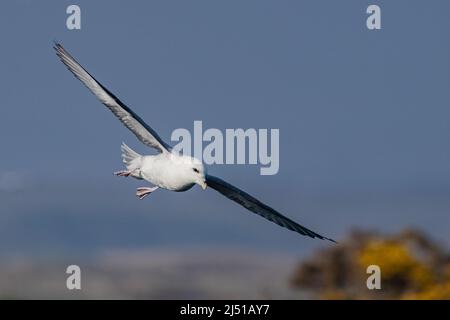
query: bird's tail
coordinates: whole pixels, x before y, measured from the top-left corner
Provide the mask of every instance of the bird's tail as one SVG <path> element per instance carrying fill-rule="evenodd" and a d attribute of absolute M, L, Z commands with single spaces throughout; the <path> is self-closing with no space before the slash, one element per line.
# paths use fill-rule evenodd
<path fill-rule="evenodd" d="M 132 171 L 139 168 L 140 166 L 141 158 L 142 156 L 133 150 L 123 142 L 122 143 L 121 147 L 123 163 L 125 164 L 128 170 Z"/>

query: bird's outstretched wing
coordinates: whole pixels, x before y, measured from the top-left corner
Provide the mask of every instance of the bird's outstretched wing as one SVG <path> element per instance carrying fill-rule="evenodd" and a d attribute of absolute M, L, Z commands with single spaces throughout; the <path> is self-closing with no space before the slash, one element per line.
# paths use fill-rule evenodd
<path fill-rule="evenodd" d="M 329 241 L 336 242 L 333 239 L 322 236 L 302 226 L 290 219 L 284 216 L 275 210 L 243 191 L 221 179 L 215 176 L 207 175 L 206 180 L 207 185 L 222 194 L 226 197 L 236 202 L 252 212 L 257 214 L 279 225 L 288 229 L 299 233 L 302 235 Z"/>
<path fill-rule="evenodd" d="M 171 150 L 170 146 L 163 141 L 152 128 L 145 123 L 142 119 L 101 84 L 92 76 L 66 51 L 61 44 L 55 43 L 54 48 L 58 57 L 75 76 L 107 107 L 108 107 L 125 126 L 133 132 L 140 141 L 148 146 L 158 149 L 161 152 L 167 152 Z"/>

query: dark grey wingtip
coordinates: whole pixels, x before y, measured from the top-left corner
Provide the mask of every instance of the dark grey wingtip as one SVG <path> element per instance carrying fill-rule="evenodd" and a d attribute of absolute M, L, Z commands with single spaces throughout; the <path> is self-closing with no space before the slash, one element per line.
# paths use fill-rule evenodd
<path fill-rule="evenodd" d="M 326 240 L 332 242 L 336 244 L 337 244 L 339 243 L 335 240 L 331 238 L 326 237 L 316 234 L 316 237 L 313 237 L 315 238 L 317 237 L 318 238 L 322 240 Z"/>
<path fill-rule="evenodd" d="M 336 240 L 329 238 L 324 238 L 324 239 L 334 243 L 337 244 L 339 244 Z"/>
<path fill-rule="evenodd" d="M 62 59 L 62 55 L 64 51 L 64 49 L 61 44 L 60 44 L 56 42 L 55 41 L 53 48 L 54 49 L 57 56 L 61 59 Z"/>
<path fill-rule="evenodd" d="M 57 51 L 61 48 L 62 48 L 62 46 L 59 41 L 58 41 L 54 39 L 53 42 L 53 49 Z"/>
<path fill-rule="evenodd" d="M 339 243 L 335 240 L 334 239 L 323 236 L 308 229 L 305 229 L 309 232 L 306 235 L 314 239 L 319 238 L 317 239 L 323 240 L 327 240 L 336 244 L 338 244 Z"/>

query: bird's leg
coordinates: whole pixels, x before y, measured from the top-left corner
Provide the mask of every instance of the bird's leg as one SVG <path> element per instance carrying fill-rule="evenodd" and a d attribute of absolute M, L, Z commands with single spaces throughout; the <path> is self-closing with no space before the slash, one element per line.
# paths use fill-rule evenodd
<path fill-rule="evenodd" d="M 136 189 L 136 196 L 141 200 L 145 198 L 148 195 L 157 189 L 159 188 L 157 187 L 140 187 Z"/>
<path fill-rule="evenodd" d="M 121 171 L 114 172 L 114 175 L 119 176 L 126 177 L 130 176 L 132 172 L 130 171 L 125 170 L 121 170 Z"/>

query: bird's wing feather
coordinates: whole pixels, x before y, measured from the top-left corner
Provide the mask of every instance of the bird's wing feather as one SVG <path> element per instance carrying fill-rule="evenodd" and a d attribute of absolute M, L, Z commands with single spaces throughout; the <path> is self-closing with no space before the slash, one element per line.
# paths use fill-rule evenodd
<path fill-rule="evenodd" d="M 208 186 L 214 189 L 226 197 L 241 205 L 252 212 L 257 214 L 279 225 L 288 229 L 299 233 L 302 235 L 331 241 L 336 243 L 333 239 L 327 238 L 312 231 L 302 226 L 290 219 L 284 216 L 272 208 L 266 205 L 250 195 L 236 187 L 217 177 L 209 175 L 207 175 L 206 180 Z"/>
<path fill-rule="evenodd" d="M 57 55 L 70 71 L 107 107 L 111 110 L 118 119 L 129 129 L 134 133 L 139 140 L 148 146 L 158 149 L 161 152 L 167 152 L 171 150 L 170 146 L 163 141 L 152 128 L 145 123 L 142 119 L 101 84 L 82 67 L 62 46 L 56 42 L 54 48 Z"/>

